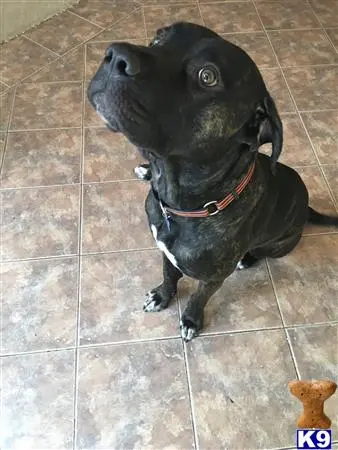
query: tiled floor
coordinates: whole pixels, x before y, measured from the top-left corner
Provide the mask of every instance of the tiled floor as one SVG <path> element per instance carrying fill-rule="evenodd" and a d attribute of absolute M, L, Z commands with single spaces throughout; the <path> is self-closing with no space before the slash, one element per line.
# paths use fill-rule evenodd
<path fill-rule="evenodd" d="M 133 179 L 133 168 L 140 159 L 123 137 L 108 132 L 86 101 L 85 89 L 110 40 L 124 39 L 145 44 L 158 26 L 181 18 L 206 24 L 247 50 L 257 62 L 281 112 L 285 129 L 285 147 L 281 160 L 298 168 L 309 188 L 313 206 L 322 211 L 337 214 L 338 183 L 338 0 L 259 0 L 249 1 L 141 0 L 82 0 L 79 5 L 0 47 L 0 116 L 2 301 L 1 345 L 2 397 L 1 449 L 66 449 L 155 450 L 166 449 L 270 449 L 294 447 L 295 422 L 301 406 L 288 392 L 287 382 L 294 378 L 337 378 L 338 268 L 338 232 L 330 227 L 309 228 L 295 252 L 280 260 L 262 262 L 252 270 L 233 274 L 207 307 L 203 336 L 185 346 L 178 335 L 179 313 L 195 283 L 185 279 L 180 285 L 178 297 L 167 310 L 158 314 L 142 313 L 142 294 L 161 280 L 160 258 L 147 229 L 142 205 L 148 187 Z M 334 421 L 334 438 L 338 440 L 338 395 L 327 402 L 327 411 Z"/>

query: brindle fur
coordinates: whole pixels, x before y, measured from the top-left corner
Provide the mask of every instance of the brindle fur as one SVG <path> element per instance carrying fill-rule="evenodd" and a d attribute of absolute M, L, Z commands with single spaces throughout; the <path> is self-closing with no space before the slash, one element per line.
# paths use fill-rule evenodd
<path fill-rule="evenodd" d="M 121 132 L 134 144 L 149 163 L 149 169 L 143 177 L 150 180 L 151 188 L 145 204 L 149 225 L 156 228 L 157 238 L 177 261 L 177 268 L 163 254 L 163 283 L 148 293 L 144 306 L 145 311 L 158 311 L 167 307 L 176 292 L 178 281 L 183 274 L 199 280 L 197 291 L 193 293 L 181 318 L 181 334 L 186 341 L 192 338 L 203 328 L 203 311 L 207 302 L 241 261 L 241 267 L 248 267 L 259 259 L 267 257 L 278 258 L 290 252 L 297 244 L 307 221 L 338 224 L 338 219 L 319 215 L 308 206 L 308 191 L 296 171 L 276 161 L 282 149 L 283 136 L 282 124 L 275 105 L 255 64 L 245 52 L 204 27 L 188 23 L 177 23 L 159 31 L 149 48 L 123 43 L 113 44 L 89 86 L 88 95 L 91 102 L 112 130 Z M 205 218 L 188 218 L 172 215 L 168 223 L 163 216 L 159 201 L 175 209 L 188 210 L 201 209 L 206 202 L 222 199 L 236 187 L 254 160 L 256 165 L 252 180 L 239 197 L 219 214 Z M 198 80 L 199 69 L 211 63 L 219 72 L 221 79 L 216 87 L 203 87 Z M 266 142 L 272 142 L 272 154 L 270 158 L 258 152 L 259 147 Z"/>

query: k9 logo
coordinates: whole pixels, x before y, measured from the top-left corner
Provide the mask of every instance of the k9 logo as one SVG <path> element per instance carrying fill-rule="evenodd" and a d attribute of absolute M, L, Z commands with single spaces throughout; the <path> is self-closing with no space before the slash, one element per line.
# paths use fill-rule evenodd
<path fill-rule="evenodd" d="M 325 430 L 319 430 L 297 429 L 297 449 L 331 449 L 331 429 Z"/>

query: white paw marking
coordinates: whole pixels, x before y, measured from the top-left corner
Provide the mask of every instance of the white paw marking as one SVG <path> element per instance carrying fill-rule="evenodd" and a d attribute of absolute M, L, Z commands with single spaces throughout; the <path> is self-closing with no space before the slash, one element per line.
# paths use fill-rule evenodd
<path fill-rule="evenodd" d="M 190 328 L 186 326 L 184 326 L 182 320 L 180 323 L 180 330 L 182 339 L 186 342 L 187 342 L 193 339 L 197 334 L 196 330 L 194 328 Z"/>
<path fill-rule="evenodd" d="M 144 311 L 149 312 L 156 311 L 156 303 L 154 299 L 155 295 L 155 293 L 151 291 L 150 291 L 146 294 L 146 298 L 143 307 Z"/>
<path fill-rule="evenodd" d="M 151 228 L 153 236 L 159 249 L 165 254 L 168 259 L 175 267 L 179 269 L 175 256 L 171 253 L 169 251 L 166 246 L 163 242 L 157 240 L 157 230 L 155 226 L 151 224 Z"/>
<path fill-rule="evenodd" d="M 238 270 L 242 270 L 245 269 L 245 265 L 243 264 L 241 260 L 237 263 L 237 268 Z"/>
<path fill-rule="evenodd" d="M 149 169 L 146 168 L 141 166 L 137 166 L 134 170 L 135 174 L 136 175 L 138 179 L 145 180 L 145 179 L 147 176 Z"/>

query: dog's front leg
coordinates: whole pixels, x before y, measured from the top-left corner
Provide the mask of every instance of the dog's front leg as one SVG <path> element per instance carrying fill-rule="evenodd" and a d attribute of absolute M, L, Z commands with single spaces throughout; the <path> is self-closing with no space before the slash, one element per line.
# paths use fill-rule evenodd
<path fill-rule="evenodd" d="M 192 294 L 189 300 L 188 304 L 183 313 L 181 319 L 181 336 L 186 342 L 189 341 L 196 336 L 203 326 L 204 308 L 211 296 L 220 288 L 223 283 L 224 279 L 216 281 L 207 281 L 209 282 L 200 281 L 198 285 L 197 291 Z"/>
<path fill-rule="evenodd" d="M 155 312 L 160 311 L 166 308 L 171 300 L 175 295 L 177 291 L 177 284 L 180 278 L 183 276 L 180 270 L 176 269 L 163 253 L 163 282 L 157 287 L 153 289 L 146 294 L 146 299 L 143 306 L 143 310 L 147 312 Z"/>

